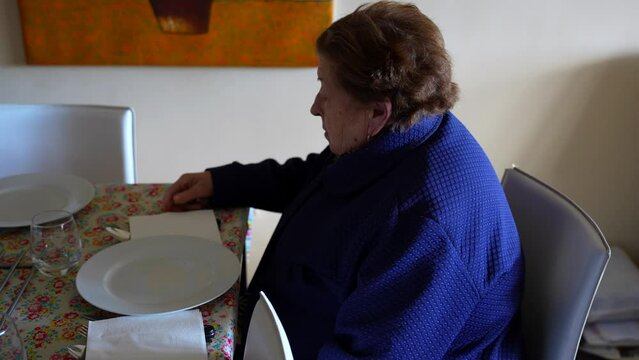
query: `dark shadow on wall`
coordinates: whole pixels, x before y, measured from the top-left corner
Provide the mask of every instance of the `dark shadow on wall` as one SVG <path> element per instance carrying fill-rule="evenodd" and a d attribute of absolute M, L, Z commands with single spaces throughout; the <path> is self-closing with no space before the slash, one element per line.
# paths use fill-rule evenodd
<path fill-rule="evenodd" d="M 20 18 L 17 1 L 15 0 L 0 0 L 0 66 L 7 65 L 25 65 L 25 59 Z"/>
<path fill-rule="evenodd" d="M 563 135 L 555 137 L 554 150 L 548 151 L 531 144 L 529 154 L 522 163 L 532 163 L 540 177 L 570 197 L 589 213 L 598 224 L 611 244 L 622 246 L 639 264 L 639 55 L 635 55 L 592 64 L 575 69 L 561 84 L 554 84 L 562 87 L 559 96 L 548 109 L 544 128 L 538 137 L 554 137 L 553 130 L 563 126 Z"/>

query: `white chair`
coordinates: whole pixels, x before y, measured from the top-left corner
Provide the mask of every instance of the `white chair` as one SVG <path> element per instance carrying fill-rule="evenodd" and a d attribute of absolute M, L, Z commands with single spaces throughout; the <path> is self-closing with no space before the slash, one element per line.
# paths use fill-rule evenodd
<path fill-rule="evenodd" d="M 272 305 L 264 293 L 260 291 L 260 297 L 255 306 L 250 320 L 244 353 L 243 360 L 292 360 L 293 358 L 289 342 L 284 329 Z"/>
<path fill-rule="evenodd" d="M 95 183 L 108 182 L 123 183 L 136 183 L 136 175 L 134 113 L 131 108 L 119 107 L 76 105 L 38 105 L 0 104 L 0 177 L 33 172 L 53 172 L 74 174 Z"/>
<path fill-rule="evenodd" d="M 575 359 L 579 343 L 592 302 L 610 256 L 610 249 L 596 223 L 572 201 L 554 189 L 520 170 L 515 168 L 504 171 L 502 184 L 516 223 L 521 241 L 525 265 L 525 281 L 522 305 L 522 324 L 527 359 L 560 360 Z"/>

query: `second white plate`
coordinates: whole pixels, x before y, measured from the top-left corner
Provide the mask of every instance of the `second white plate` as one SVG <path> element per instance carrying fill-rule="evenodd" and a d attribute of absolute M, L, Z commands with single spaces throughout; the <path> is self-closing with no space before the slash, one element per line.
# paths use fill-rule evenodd
<path fill-rule="evenodd" d="M 238 279 L 241 269 L 239 261 L 233 253 L 221 245 L 202 238 L 176 235 L 145 237 L 112 246 L 96 254 L 81 267 L 76 277 L 76 286 L 81 296 L 96 307 L 115 313 L 126 315 L 141 315 L 170 313 L 192 308 L 212 300 L 225 293 Z"/>
<path fill-rule="evenodd" d="M 64 210 L 70 213 L 74 213 L 80 210 L 93 199 L 95 192 L 93 185 L 83 178 L 73 175 L 49 173 L 31 173 L 11 176 L 0 179 L 0 227 L 14 227 L 29 226 L 34 215 L 45 210 Z"/>

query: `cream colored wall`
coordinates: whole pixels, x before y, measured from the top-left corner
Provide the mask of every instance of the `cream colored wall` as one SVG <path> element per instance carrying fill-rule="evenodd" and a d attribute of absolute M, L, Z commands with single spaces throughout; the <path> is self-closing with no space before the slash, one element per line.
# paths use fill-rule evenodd
<path fill-rule="evenodd" d="M 636 137 L 639 133 L 639 29 L 637 22 L 639 3 L 635 0 L 553 0 L 523 1 L 421 0 L 416 3 L 440 25 L 455 63 L 455 77 L 462 89 L 462 98 L 454 110 L 484 146 L 500 176 L 503 169 L 513 162 L 565 192 L 591 213 L 612 243 L 621 244 L 639 260 L 639 193 L 635 188 L 639 181 L 639 154 Z M 317 87 L 314 69 L 190 68 L 142 67 L 55 67 L 25 66 L 16 0 L 0 0 L 0 102 L 79 103 L 130 105 L 136 110 L 139 181 L 144 182 L 170 182 L 181 173 L 235 160 L 256 161 L 265 157 L 285 158 L 319 150 L 325 145 L 319 122 L 307 113 Z M 359 0 L 336 0 L 336 17 L 349 12 L 359 4 Z"/>

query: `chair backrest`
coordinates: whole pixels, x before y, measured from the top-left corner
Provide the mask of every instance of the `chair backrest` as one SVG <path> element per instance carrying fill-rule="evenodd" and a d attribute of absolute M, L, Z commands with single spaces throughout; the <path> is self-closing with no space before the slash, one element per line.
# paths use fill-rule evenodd
<path fill-rule="evenodd" d="M 0 104 L 0 177 L 24 173 L 41 172 L 53 172 L 74 174 L 95 183 L 105 182 L 132 183 L 136 182 L 135 137 L 135 119 L 133 109 L 125 107 L 91 106 L 83 105 L 34 105 Z"/>
<path fill-rule="evenodd" d="M 292 360 L 293 358 L 289 342 L 283 327 L 272 305 L 264 293 L 260 291 L 260 297 L 255 306 L 250 320 L 244 353 L 243 360 Z"/>
<path fill-rule="evenodd" d="M 522 303 L 522 322 L 527 359 L 562 360 L 575 358 L 582 333 L 592 302 L 610 256 L 610 249 L 597 225 L 587 214 L 568 198 L 544 183 L 518 169 L 507 169 L 501 181 L 520 236 L 525 264 L 525 285 Z"/>

